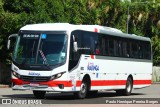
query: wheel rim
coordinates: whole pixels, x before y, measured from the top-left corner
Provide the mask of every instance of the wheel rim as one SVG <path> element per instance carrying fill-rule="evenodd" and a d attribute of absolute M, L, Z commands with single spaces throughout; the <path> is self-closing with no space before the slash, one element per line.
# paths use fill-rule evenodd
<path fill-rule="evenodd" d="M 127 84 L 127 92 L 131 92 L 132 86 L 131 85 L 131 81 L 128 81 Z"/>
<path fill-rule="evenodd" d="M 86 91 L 86 86 L 83 82 L 81 85 L 81 92 L 83 95 Z"/>

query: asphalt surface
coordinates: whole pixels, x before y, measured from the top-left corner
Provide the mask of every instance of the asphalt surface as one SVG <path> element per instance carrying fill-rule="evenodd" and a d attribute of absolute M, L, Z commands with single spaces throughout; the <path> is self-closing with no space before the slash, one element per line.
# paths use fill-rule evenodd
<path fill-rule="evenodd" d="M 84 99 L 77 99 L 74 97 L 72 93 L 47 93 L 45 97 L 45 99 L 43 99 L 42 104 L 46 103 L 47 104 L 105 104 L 108 99 L 110 100 L 115 99 L 138 99 L 136 98 L 145 99 L 159 99 L 160 101 L 160 84 L 153 84 L 149 87 L 148 87 L 140 89 L 133 90 L 131 95 L 129 96 L 124 96 L 118 95 L 113 91 L 99 91 L 98 94 L 90 96 Z M 29 90 L 25 91 L 12 90 L 11 88 L 0 88 L 0 99 L 12 99 L 29 100 L 37 100 L 32 93 L 33 92 Z"/>

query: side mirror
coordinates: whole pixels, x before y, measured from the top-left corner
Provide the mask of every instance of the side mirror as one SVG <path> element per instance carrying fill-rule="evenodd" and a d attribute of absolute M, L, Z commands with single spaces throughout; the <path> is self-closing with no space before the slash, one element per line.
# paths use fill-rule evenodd
<path fill-rule="evenodd" d="M 8 37 L 7 47 L 8 51 L 10 48 L 11 40 L 9 39 L 13 38 L 17 38 L 18 36 L 18 34 L 13 34 Z"/>
<path fill-rule="evenodd" d="M 73 51 L 76 52 L 77 52 L 78 48 L 77 42 L 73 42 Z"/>
<path fill-rule="evenodd" d="M 7 44 L 7 48 L 9 51 L 10 47 L 10 40 L 8 40 Z"/>
<path fill-rule="evenodd" d="M 72 36 L 73 38 L 73 51 L 76 52 L 77 52 L 78 48 L 78 46 L 74 35 Z"/>

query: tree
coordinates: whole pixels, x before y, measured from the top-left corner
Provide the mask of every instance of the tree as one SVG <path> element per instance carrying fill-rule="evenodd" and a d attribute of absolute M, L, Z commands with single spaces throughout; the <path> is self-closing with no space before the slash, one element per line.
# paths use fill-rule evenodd
<path fill-rule="evenodd" d="M 159 53 L 158 49 L 153 47 L 159 47 L 159 42 L 155 39 L 159 39 L 160 33 L 160 29 L 158 29 L 158 24 L 160 17 L 159 13 L 160 7 L 158 3 L 160 0 L 155 0 L 155 3 L 149 0 L 145 3 L 137 3 L 140 2 L 145 2 L 145 0 L 118 0 L 46 0 L 32 0 L 32 2 L 29 0 L 0 0 L 0 56 L 0 62 L 6 63 L 6 58 L 8 58 L 8 52 L 5 47 L 7 39 L 10 34 L 17 33 L 19 29 L 23 26 L 27 24 L 39 23 L 58 22 L 65 22 L 73 24 L 97 24 L 110 27 L 114 27 L 126 32 L 127 10 L 129 6 L 130 8 L 129 33 L 138 35 L 145 36 L 152 38 L 152 43 L 154 55 L 154 64 L 156 65 L 160 64 L 156 61 L 158 61 Z"/>
<path fill-rule="evenodd" d="M 153 57 L 153 61 L 154 65 L 160 65 L 160 36 L 156 35 L 157 36 L 152 37 L 152 45 Z"/>

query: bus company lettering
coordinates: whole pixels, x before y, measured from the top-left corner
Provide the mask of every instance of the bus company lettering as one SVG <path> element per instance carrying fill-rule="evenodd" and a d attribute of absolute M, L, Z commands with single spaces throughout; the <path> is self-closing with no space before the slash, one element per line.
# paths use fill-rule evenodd
<path fill-rule="evenodd" d="M 92 71 L 99 71 L 99 66 L 94 64 L 95 63 L 88 63 L 87 70 Z"/>
<path fill-rule="evenodd" d="M 40 73 L 31 72 L 30 71 L 28 75 L 35 76 L 40 76 Z"/>

